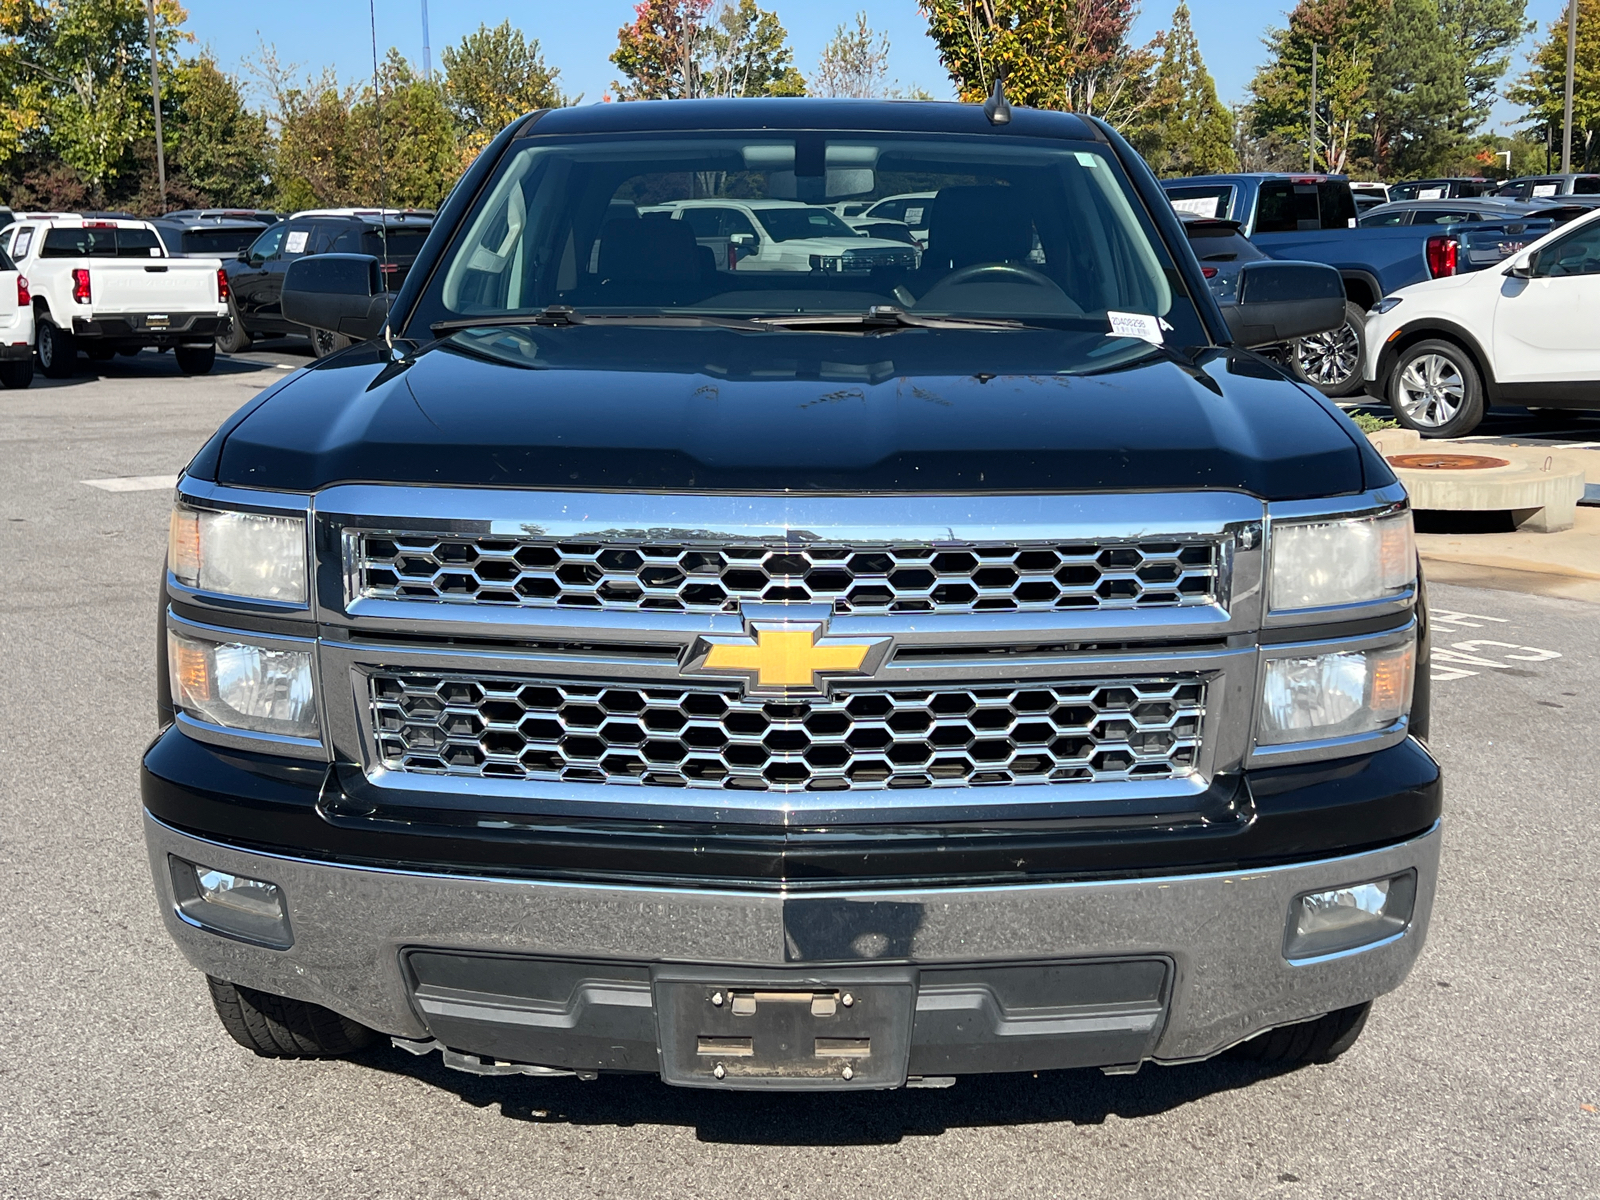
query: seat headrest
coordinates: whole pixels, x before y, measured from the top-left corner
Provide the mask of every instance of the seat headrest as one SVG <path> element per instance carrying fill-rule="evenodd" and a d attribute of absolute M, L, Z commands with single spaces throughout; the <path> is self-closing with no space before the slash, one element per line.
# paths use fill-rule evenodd
<path fill-rule="evenodd" d="M 928 250 L 923 263 L 944 270 L 957 269 L 977 263 L 1024 260 L 1033 249 L 1033 224 L 1031 208 L 1020 189 L 1006 186 L 966 185 L 941 188 L 932 204 Z"/>
<path fill-rule="evenodd" d="M 675 220 L 612 219 L 603 226 L 598 267 L 601 279 L 616 282 L 695 282 L 701 278 L 701 260 L 692 228 L 686 222 Z"/>

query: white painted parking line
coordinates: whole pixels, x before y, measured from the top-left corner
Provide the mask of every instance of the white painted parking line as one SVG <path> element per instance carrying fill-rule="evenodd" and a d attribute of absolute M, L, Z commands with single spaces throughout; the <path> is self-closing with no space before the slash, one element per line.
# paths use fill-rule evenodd
<path fill-rule="evenodd" d="M 160 475 L 158 476 L 133 476 L 86 480 L 80 481 L 85 485 L 108 492 L 132 492 L 170 489 L 176 486 L 177 475 Z"/>

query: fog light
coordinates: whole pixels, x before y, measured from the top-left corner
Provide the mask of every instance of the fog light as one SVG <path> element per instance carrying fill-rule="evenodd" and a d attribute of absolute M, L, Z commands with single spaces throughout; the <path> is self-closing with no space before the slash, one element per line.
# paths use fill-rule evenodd
<path fill-rule="evenodd" d="M 1291 905 L 1284 956 L 1291 961 L 1304 961 L 1359 948 L 1401 933 L 1409 926 L 1413 913 L 1416 889 L 1416 872 L 1410 871 L 1393 877 L 1299 895 Z"/>
<path fill-rule="evenodd" d="M 292 942 L 282 890 L 273 883 L 212 868 L 173 857 L 169 859 L 179 914 L 191 923 L 211 931 L 276 948 L 287 948 Z"/>

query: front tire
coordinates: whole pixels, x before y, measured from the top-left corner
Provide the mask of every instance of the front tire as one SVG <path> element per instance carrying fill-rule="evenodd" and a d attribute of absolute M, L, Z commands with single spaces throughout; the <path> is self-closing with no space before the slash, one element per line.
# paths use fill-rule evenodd
<path fill-rule="evenodd" d="M 1299 339 L 1290 344 L 1290 359 L 1297 376 L 1331 398 L 1338 398 L 1358 392 L 1363 387 L 1362 371 L 1365 349 L 1365 312 L 1355 303 L 1346 301 L 1344 323 L 1333 330 Z"/>
<path fill-rule="evenodd" d="M 309 336 L 314 355 L 318 359 L 326 358 L 352 344 L 352 339 L 346 335 L 333 331 L 313 327 L 309 329 Z"/>
<path fill-rule="evenodd" d="M 34 361 L 30 358 L 24 360 L 0 362 L 0 386 L 9 389 L 24 389 L 31 385 L 34 375 Z"/>
<path fill-rule="evenodd" d="M 1268 1065 L 1289 1066 L 1311 1063 L 1330 1063 L 1351 1047 L 1359 1037 L 1373 1007 L 1370 1002 L 1336 1011 L 1315 1019 L 1267 1031 L 1233 1048 L 1230 1052 L 1233 1057 Z"/>
<path fill-rule="evenodd" d="M 175 360 L 180 371 L 185 375 L 207 375 L 213 368 L 217 351 L 215 345 L 191 346 L 178 345 L 174 351 Z"/>
<path fill-rule="evenodd" d="M 245 352 L 251 347 L 253 339 L 241 320 L 236 304 L 230 294 L 227 304 L 228 312 L 225 325 L 215 338 L 215 347 L 217 351 L 227 354 L 235 354 Z"/>
<path fill-rule="evenodd" d="M 1397 421 L 1427 438 L 1455 438 L 1471 433 L 1481 423 L 1486 409 L 1481 376 L 1471 355 L 1455 343 L 1431 338 L 1409 347 L 1398 356 L 1385 390 Z"/>
<path fill-rule="evenodd" d="M 47 378 L 62 379 L 71 377 L 75 371 L 76 348 L 73 338 L 47 319 L 41 319 L 36 323 L 35 350 L 39 369 Z"/>
<path fill-rule="evenodd" d="M 263 1057 L 336 1057 L 354 1053 L 372 1044 L 376 1037 L 373 1031 L 324 1007 L 236 985 L 208 976 L 207 980 L 213 1006 L 226 1031 L 240 1045 Z"/>

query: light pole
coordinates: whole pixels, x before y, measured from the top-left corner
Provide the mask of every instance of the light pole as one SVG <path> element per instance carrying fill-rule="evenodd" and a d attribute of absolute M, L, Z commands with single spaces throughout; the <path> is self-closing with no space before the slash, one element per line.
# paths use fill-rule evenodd
<path fill-rule="evenodd" d="M 1564 96 L 1564 128 L 1561 173 L 1566 174 L 1571 171 L 1572 128 L 1576 38 L 1578 11 L 1578 0 L 1569 0 L 1568 7 L 1566 69 Z"/>
<path fill-rule="evenodd" d="M 429 31 L 428 6 L 427 0 L 421 0 L 421 16 L 423 40 L 422 44 L 423 56 L 424 78 L 426 82 L 431 82 L 431 53 Z"/>
<path fill-rule="evenodd" d="M 160 215 L 165 213 L 167 206 L 167 193 L 164 160 L 164 150 L 161 111 L 161 98 L 158 61 L 155 0 L 147 0 L 149 31 L 154 128 L 160 201 Z"/>
<path fill-rule="evenodd" d="M 1309 143 L 1309 173 L 1316 173 L 1316 151 L 1317 145 L 1316 122 L 1317 96 L 1318 46 L 1313 42 L 1311 46 L 1312 56 L 1310 92 L 1310 100 L 1308 113 Z"/>

